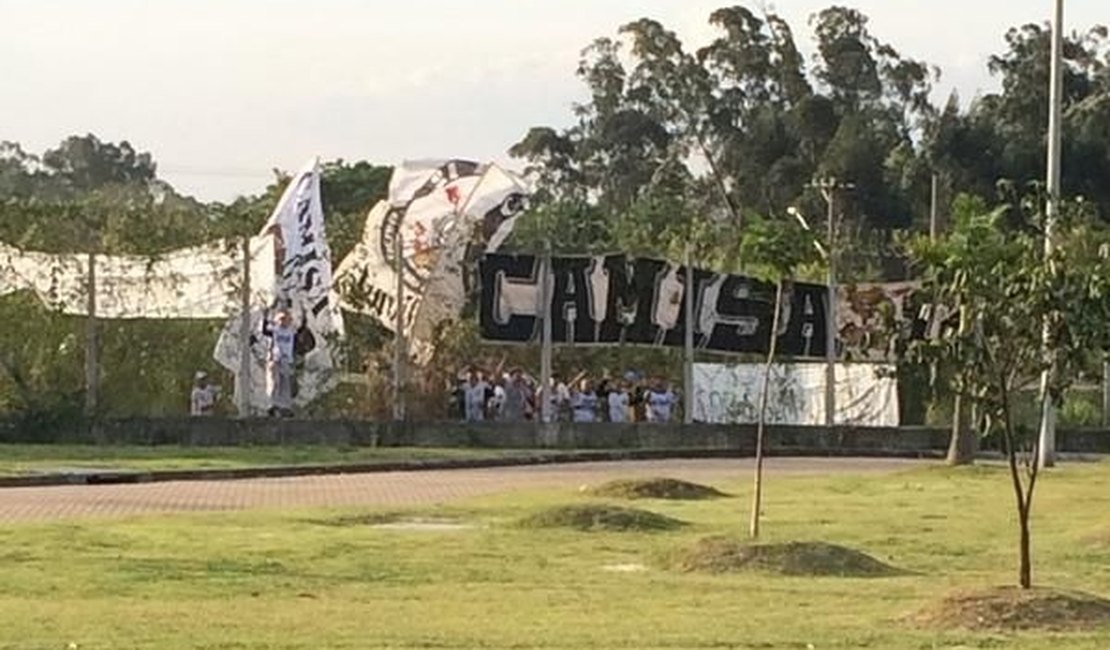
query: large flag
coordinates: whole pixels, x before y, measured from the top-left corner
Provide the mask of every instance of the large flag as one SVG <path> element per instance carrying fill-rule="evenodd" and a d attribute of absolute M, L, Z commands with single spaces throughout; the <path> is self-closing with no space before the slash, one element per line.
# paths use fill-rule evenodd
<path fill-rule="evenodd" d="M 396 168 L 390 184 L 389 197 L 372 208 L 367 218 L 362 240 L 335 271 L 343 309 L 372 316 L 386 329 L 395 330 L 398 308 L 402 309 L 406 334 L 410 332 L 418 310 L 425 283 L 433 271 L 446 233 L 456 222 L 464 202 L 480 179 L 481 167 L 478 163 L 462 160 L 407 162 Z M 404 286 L 404 305 L 397 305 L 398 266 Z M 401 259 L 399 265 L 395 249 L 400 239 Z"/>
<path fill-rule="evenodd" d="M 338 348 L 335 344 L 344 332 L 341 310 L 332 297 L 332 278 L 331 254 L 326 235 L 318 165 L 315 160 L 294 176 L 260 235 L 266 239 L 274 254 L 264 286 L 271 300 L 263 302 L 255 298 L 249 314 L 252 334 L 248 352 L 251 356 L 250 402 L 253 409 L 263 410 L 269 405 L 265 387 L 265 361 L 269 342 L 262 334 L 262 324 L 279 308 L 289 308 L 298 331 L 298 356 L 296 405 L 303 406 L 333 388 L 337 382 Z M 223 330 L 214 355 L 217 361 L 231 372 L 239 373 L 242 346 L 240 324 L 244 315 L 240 313 Z"/>
<path fill-rule="evenodd" d="M 484 171 L 479 181 L 473 189 L 453 227 L 449 229 L 439 250 L 434 269 L 426 283 L 411 330 L 412 352 L 419 363 L 428 361 L 434 351 L 431 346 L 439 329 L 445 324 L 459 317 L 473 288 L 477 286 L 476 269 L 481 252 L 497 250 L 510 235 L 517 218 L 527 207 L 530 190 L 526 182 L 518 176 L 491 163 Z"/>
<path fill-rule="evenodd" d="M 367 219 L 362 241 L 340 265 L 336 273 L 343 309 L 372 316 L 391 332 L 396 329 L 398 307 L 402 310 L 404 332 L 418 361 L 427 361 L 436 330 L 444 320 L 457 317 L 468 295 L 474 251 L 498 248 L 510 234 L 516 217 L 526 206 L 530 191 L 523 179 L 495 165 L 456 160 L 406 162 L 396 169 L 391 179 L 388 199 L 374 206 Z M 403 284 L 403 305 L 397 305 L 398 266 Z M 401 259 L 398 265 L 395 246 L 400 237 Z"/>

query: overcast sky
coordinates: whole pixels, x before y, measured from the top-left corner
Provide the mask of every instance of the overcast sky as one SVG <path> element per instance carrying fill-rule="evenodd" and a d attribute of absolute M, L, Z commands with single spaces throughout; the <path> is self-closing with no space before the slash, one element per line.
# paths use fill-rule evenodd
<path fill-rule="evenodd" d="M 219 201 L 260 190 L 270 178 L 270 168 L 293 169 L 315 155 L 391 163 L 410 158 L 457 157 L 506 160 L 505 150 L 535 124 L 566 125 L 570 120 L 570 106 L 583 92 L 574 75 L 578 52 L 595 37 L 614 34 L 620 24 L 647 15 L 678 31 L 692 50 L 713 34 L 705 22 L 713 9 L 730 4 L 727 0 L 205 0 L 0 0 L 0 140 L 15 140 L 38 153 L 70 134 L 92 132 L 106 140 L 126 139 L 155 155 L 161 174 L 183 192 Z M 871 17 L 872 32 L 907 55 L 941 66 L 944 73 L 938 94 L 957 89 L 965 99 L 996 86 L 986 71 L 986 57 L 1001 50 L 1008 26 L 1048 20 L 1052 0 L 844 0 Z M 791 22 L 800 45 L 811 50 L 807 18 L 833 1 L 781 0 L 769 4 Z M 1068 0 L 1068 27 L 1076 30 L 1106 19 L 1106 0 Z"/>

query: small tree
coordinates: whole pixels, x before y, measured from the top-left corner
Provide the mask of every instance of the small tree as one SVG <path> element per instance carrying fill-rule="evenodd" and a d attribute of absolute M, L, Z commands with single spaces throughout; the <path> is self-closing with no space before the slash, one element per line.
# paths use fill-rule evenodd
<path fill-rule="evenodd" d="M 770 377 L 777 349 L 783 301 L 789 287 L 800 268 L 817 260 L 817 245 L 812 233 L 793 220 L 773 221 L 761 219 L 752 221 L 747 227 L 741 246 L 741 260 L 755 272 L 765 275 L 774 282 L 776 287 L 767 354 L 762 380 L 758 409 L 753 498 L 750 525 L 750 534 L 753 539 L 759 537 L 762 500 L 762 482 L 765 441 L 765 427 L 769 393 Z"/>
<path fill-rule="evenodd" d="M 1038 477 L 1036 433 L 1014 421 L 1014 397 L 1018 391 L 1035 387 L 1043 371 L 1055 363 L 1045 398 L 1059 404 L 1093 350 L 1104 350 L 1110 334 L 1110 231 L 1084 216 L 1080 209 L 1069 209 L 1057 225 L 1054 252 L 1045 258 L 1042 232 L 1037 223 L 1005 224 L 1005 211 L 964 215 L 947 238 L 933 242 L 923 237 L 911 240 L 906 247 L 922 278 L 923 291 L 939 305 L 961 312 L 961 326 L 942 330 L 932 338 L 907 341 L 906 351 L 912 360 L 945 363 L 952 390 L 976 403 L 985 418 L 975 424 L 981 436 L 999 433 L 1009 469 L 1019 521 L 1019 584 L 1025 589 L 1031 587 L 1030 516 Z M 1047 336 L 1049 355 L 1044 353 L 1043 338 Z"/>

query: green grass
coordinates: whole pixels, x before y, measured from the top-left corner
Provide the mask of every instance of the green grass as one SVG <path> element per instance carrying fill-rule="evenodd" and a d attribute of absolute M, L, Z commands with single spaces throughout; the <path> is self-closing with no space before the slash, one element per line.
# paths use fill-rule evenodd
<path fill-rule="evenodd" d="M 334 525 L 335 518 L 373 514 L 366 510 L 230 513 L 10 526 L 0 529 L 0 648 L 57 649 L 72 642 L 89 649 L 151 648 L 294 649 L 393 647 L 701 648 L 876 649 L 978 648 L 1103 650 L 1110 647 L 1110 628 L 1084 634 L 996 633 L 915 629 L 903 617 L 954 590 L 1012 583 L 1015 577 L 1015 530 L 1007 477 L 1000 468 L 936 469 L 887 476 L 772 478 L 766 487 L 765 542 L 827 541 L 863 551 L 908 573 L 894 577 L 865 579 L 780 577 L 757 573 L 709 574 L 666 571 L 657 560 L 708 535 L 742 537 L 747 526 L 748 476 L 716 486 L 738 498 L 687 502 L 644 500 L 636 506 L 690 523 L 673 531 L 608 533 L 520 528 L 516 521 L 554 505 L 609 503 L 573 490 L 506 494 L 364 520 L 367 525 Z M 1034 513 L 1035 583 L 1110 596 L 1110 464 L 1068 464 L 1047 474 L 1039 488 Z M 406 516 L 466 522 L 473 528 L 433 532 L 375 528 L 372 523 Z M 614 565 L 644 565 L 638 573 L 606 570 Z"/>
<path fill-rule="evenodd" d="M 481 449 L 392 448 L 304 446 L 205 447 L 157 446 L 38 445 L 0 444 L 0 476 L 15 476 L 47 472 L 102 469 L 119 470 L 234 469 L 244 467 L 346 463 L 365 463 L 410 460 L 489 458 L 542 453 L 537 451 Z"/>

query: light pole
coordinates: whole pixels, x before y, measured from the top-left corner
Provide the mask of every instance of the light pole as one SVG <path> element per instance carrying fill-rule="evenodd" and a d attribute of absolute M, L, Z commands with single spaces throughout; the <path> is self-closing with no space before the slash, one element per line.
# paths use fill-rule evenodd
<path fill-rule="evenodd" d="M 830 177 L 817 180 L 811 186 L 820 189 L 827 204 L 827 266 L 826 349 L 825 414 L 825 424 L 830 427 L 835 425 L 836 399 L 836 377 L 835 373 L 837 354 L 836 346 L 837 340 L 837 276 L 836 236 L 837 232 L 836 213 L 836 199 L 840 190 L 855 188 L 854 184 L 841 182 L 834 178 Z"/>
<path fill-rule="evenodd" d="M 1052 255 L 1055 245 L 1055 228 L 1059 210 L 1061 177 L 1063 66 L 1063 0 L 1055 0 L 1055 8 L 1052 25 L 1051 48 L 1051 74 L 1050 79 L 1046 190 L 1047 196 L 1045 231 L 1045 251 L 1046 261 Z M 1055 407 L 1052 403 L 1049 389 L 1055 372 L 1055 353 L 1048 348 L 1050 335 L 1046 322 L 1043 333 L 1044 351 L 1050 363 L 1049 369 L 1042 374 L 1041 389 L 1042 409 L 1037 463 L 1041 467 L 1052 467 L 1055 462 L 1056 443 L 1055 439 L 1056 419 Z"/>

